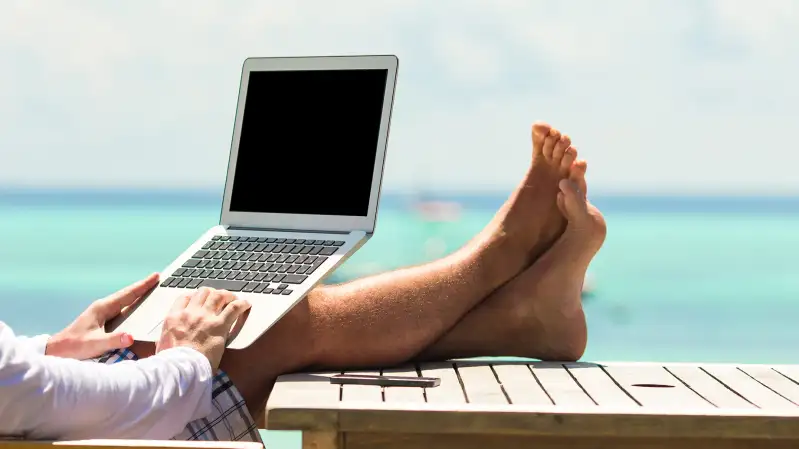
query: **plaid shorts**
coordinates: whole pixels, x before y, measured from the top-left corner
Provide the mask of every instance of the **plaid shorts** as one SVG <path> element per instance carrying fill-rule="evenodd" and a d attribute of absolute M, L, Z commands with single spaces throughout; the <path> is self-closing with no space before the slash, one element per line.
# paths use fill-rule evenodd
<path fill-rule="evenodd" d="M 224 372 L 220 371 L 213 379 L 212 390 L 212 413 L 207 417 L 190 422 L 181 433 L 171 439 L 175 440 L 245 441 L 263 443 L 256 425 L 245 404 L 244 399 L 228 377 Z M 137 356 L 131 350 L 124 349 L 111 351 L 93 360 L 99 363 L 112 364 L 126 360 L 137 360 Z"/>

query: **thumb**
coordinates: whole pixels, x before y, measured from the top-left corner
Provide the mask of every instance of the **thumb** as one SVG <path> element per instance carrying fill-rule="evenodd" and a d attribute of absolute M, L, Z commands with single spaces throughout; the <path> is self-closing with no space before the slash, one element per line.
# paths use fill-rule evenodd
<path fill-rule="evenodd" d="M 117 349 L 122 349 L 130 347 L 135 342 L 131 335 L 124 332 L 111 332 L 98 336 L 92 343 L 94 353 L 100 354 Z"/>

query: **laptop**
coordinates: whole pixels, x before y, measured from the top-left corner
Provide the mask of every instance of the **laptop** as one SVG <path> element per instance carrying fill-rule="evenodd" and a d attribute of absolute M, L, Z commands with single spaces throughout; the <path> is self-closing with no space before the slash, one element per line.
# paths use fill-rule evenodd
<path fill-rule="evenodd" d="M 124 331 L 141 341 L 158 341 L 164 319 L 177 297 L 205 286 L 232 291 L 252 304 L 244 322 L 236 325 L 227 346 L 234 349 L 246 348 L 278 321 L 314 287 L 356 251 L 374 234 L 398 64 L 396 56 L 359 56 L 250 58 L 244 62 L 219 225 L 208 230 L 162 271 L 161 284 L 110 324 L 107 329 Z"/>

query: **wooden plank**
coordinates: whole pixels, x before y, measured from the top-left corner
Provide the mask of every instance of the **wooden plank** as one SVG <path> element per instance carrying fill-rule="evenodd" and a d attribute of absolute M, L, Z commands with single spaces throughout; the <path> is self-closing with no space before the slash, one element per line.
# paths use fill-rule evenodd
<path fill-rule="evenodd" d="M 550 362 L 535 362 L 530 364 L 533 373 L 536 377 L 555 405 L 559 406 L 578 407 L 596 407 L 595 403 L 572 377 L 562 364 Z"/>
<path fill-rule="evenodd" d="M 538 383 L 527 364 L 521 363 L 513 363 L 511 364 L 493 364 L 492 367 L 498 378 L 500 383 L 509 397 L 512 404 L 540 404 L 551 405 L 552 401 Z"/>
<path fill-rule="evenodd" d="M 668 409 L 674 409 L 677 413 L 681 409 L 689 408 L 710 409 L 716 408 L 715 406 L 686 386 L 666 370 L 663 366 L 658 364 L 627 366 L 623 364 L 610 364 L 605 367 L 606 372 L 623 388 L 644 407 L 654 407 Z"/>
<path fill-rule="evenodd" d="M 778 395 L 753 379 L 735 366 L 731 365 L 711 365 L 704 365 L 703 369 L 719 381 L 757 406 L 765 410 L 772 411 L 795 410 L 796 406 L 786 399 Z"/>
<path fill-rule="evenodd" d="M 425 389 L 418 387 L 386 387 L 384 390 L 384 399 L 386 403 L 406 402 L 425 403 Z M 387 369 L 382 370 L 383 375 L 418 376 L 418 373 L 415 366 L 400 367 Z"/>
<path fill-rule="evenodd" d="M 616 409 L 605 407 L 524 406 L 477 404 L 447 406 L 430 404 L 419 408 L 417 404 L 400 404 L 378 411 L 364 403 L 353 403 L 352 407 L 339 409 L 339 430 L 348 435 L 353 432 L 365 432 L 451 434 L 492 434 L 569 437 L 710 438 L 771 439 L 793 439 L 799 441 L 799 410 L 777 414 L 756 409 L 685 408 L 678 411 L 651 407 Z"/>
<path fill-rule="evenodd" d="M 381 386 L 371 385 L 342 385 L 341 402 L 358 401 L 363 401 L 374 402 L 376 406 L 383 403 L 383 389 Z M 363 375 L 380 375 L 380 371 L 346 371 L 346 374 Z"/>
<path fill-rule="evenodd" d="M 657 439 L 641 438 L 579 438 L 569 437 L 559 438 L 534 436 L 498 435 L 455 435 L 379 433 L 355 433 L 346 435 L 347 449 L 425 449 L 429 448 L 442 449 L 524 448 L 548 449 L 714 449 L 794 449 L 798 442 L 789 440 L 739 440 L 729 439 L 661 438 Z"/>
<path fill-rule="evenodd" d="M 621 388 L 614 381 L 599 365 L 584 363 L 566 363 L 564 366 L 582 388 L 593 400 L 598 406 L 630 406 L 635 407 L 640 406 Z"/>
<path fill-rule="evenodd" d="M 452 362 L 437 362 L 435 363 L 425 363 L 420 365 L 422 376 L 427 377 L 437 377 L 441 379 L 441 383 L 438 387 L 426 389 L 427 402 L 433 404 L 466 404 L 464 393 Z"/>
<path fill-rule="evenodd" d="M 688 385 L 698 394 L 718 407 L 729 408 L 743 408 L 748 409 L 757 407 L 743 397 L 710 375 L 699 366 L 691 366 L 682 364 L 678 365 L 673 365 L 669 364 L 664 367 L 672 374 Z"/>
<path fill-rule="evenodd" d="M 345 446 L 342 444 L 343 434 L 335 432 L 325 431 L 307 431 L 302 433 L 302 449 L 341 449 Z"/>
<path fill-rule="evenodd" d="M 280 376 L 277 380 L 269 397 L 267 408 L 271 408 L 287 406 L 293 407 L 306 406 L 314 407 L 325 406 L 336 406 L 340 398 L 340 386 L 329 383 L 329 377 L 341 373 L 337 372 L 311 372 L 309 373 L 299 373 Z"/>
<path fill-rule="evenodd" d="M 760 366 L 741 366 L 740 369 L 759 382 L 783 397 L 795 404 L 799 404 L 799 386 L 795 383 L 770 367 Z"/>
<path fill-rule="evenodd" d="M 486 363 L 466 362 L 456 362 L 457 371 L 463 384 L 468 402 L 472 404 L 508 404 L 508 401 L 503 390 L 490 366 Z"/>

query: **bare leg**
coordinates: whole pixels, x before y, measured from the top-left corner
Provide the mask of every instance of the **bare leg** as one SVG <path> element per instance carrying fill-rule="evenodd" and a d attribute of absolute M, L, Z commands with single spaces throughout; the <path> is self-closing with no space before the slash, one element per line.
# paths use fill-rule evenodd
<path fill-rule="evenodd" d="M 407 360 L 438 339 L 484 298 L 525 268 L 546 249 L 564 228 L 565 222 L 556 205 L 557 184 L 568 172 L 576 153 L 568 138 L 546 125 L 536 124 L 533 130 L 533 161 L 526 177 L 487 228 L 461 250 L 443 259 L 426 265 L 384 274 L 342 285 L 316 289 L 256 343 L 243 351 L 227 351 L 222 366 L 242 392 L 251 411 L 256 414 L 262 409 L 276 375 L 310 366 L 345 367 L 394 364 Z"/>
<path fill-rule="evenodd" d="M 490 296 L 462 319 L 456 326 L 418 356 L 416 360 L 436 360 L 480 356 L 518 356 L 555 360 L 576 360 L 582 356 L 587 342 L 587 330 L 582 308 L 581 293 L 584 277 L 590 262 L 603 243 L 606 232 L 606 225 L 599 211 L 586 200 L 585 161 L 575 163 L 570 178 L 573 183 L 565 185 L 562 194 L 564 214 L 568 220 L 567 230 L 551 249 L 530 267 Z"/>

